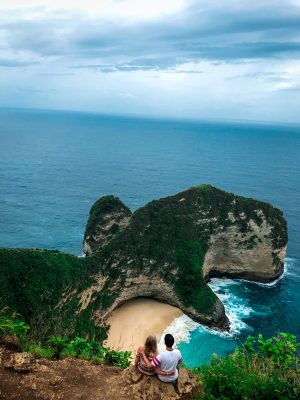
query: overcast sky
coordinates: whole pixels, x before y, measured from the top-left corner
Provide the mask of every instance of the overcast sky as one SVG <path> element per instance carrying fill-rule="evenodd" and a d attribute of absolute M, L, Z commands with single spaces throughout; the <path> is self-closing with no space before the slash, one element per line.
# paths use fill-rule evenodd
<path fill-rule="evenodd" d="M 250 120 L 300 122 L 300 0 L 123 0 L 0 0 L 0 107 L 20 107 L 77 110 L 105 113 L 204 119 L 220 118 Z"/>

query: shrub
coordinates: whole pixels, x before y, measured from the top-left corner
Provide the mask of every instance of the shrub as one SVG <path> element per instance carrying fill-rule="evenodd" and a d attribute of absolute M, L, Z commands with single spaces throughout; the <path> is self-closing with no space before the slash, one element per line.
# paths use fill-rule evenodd
<path fill-rule="evenodd" d="M 57 359 L 67 357 L 76 357 L 81 358 L 87 360 L 92 360 L 99 364 L 109 364 L 116 365 L 122 368 L 127 368 L 130 364 L 131 352 L 126 351 L 120 352 L 112 350 L 108 348 L 102 347 L 101 344 L 95 341 L 83 338 L 77 337 L 72 340 L 68 338 L 54 337 L 47 341 L 53 350 L 53 358 Z"/>
<path fill-rule="evenodd" d="M 7 308 L 3 308 L 0 312 L 0 336 L 2 336 L 6 334 L 15 334 L 22 340 L 24 339 L 25 335 L 29 329 L 29 326 L 24 322 L 16 318 L 20 315 L 16 313 L 12 313 L 11 315 L 7 315 Z"/>
<path fill-rule="evenodd" d="M 24 350 L 31 353 L 32 354 L 37 358 L 41 358 L 52 359 L 54 358 L 54 350 L 50 347 L 46 347 L 44 346 L 40 343 L 29 343 L 24 346 L 23 345 L 23 350 Z"/>
<path fill-rule="evenodd" d="M 57 359 L 61 358 L 61 354 L 66 348 L 68 344 L 70 339 L 68 338 L 57 337 L 53 337 L 47 341 L 50 345 L 53 350 L 53 358 Z"/>
<path fill-rule="evenodd" d="M 296 353 L 297 349 L 300 345 L 296 340 L 296 336 L 286 333 L 280 333 L 278 336 L 265 340 L 261 334 L 256 338 L 249 336 L 241 348 L 236 349 L 234 353 L 227 357 L 220 358 L 214 354 L 209 365 L 197 367 L 195 370 L 200 377 L 204 385 L 204 391 L 199 399 L 246 400 L 255 399 L 260 400 L 290 400 L 300 398 L 300 383 L 299 360 Z"/>

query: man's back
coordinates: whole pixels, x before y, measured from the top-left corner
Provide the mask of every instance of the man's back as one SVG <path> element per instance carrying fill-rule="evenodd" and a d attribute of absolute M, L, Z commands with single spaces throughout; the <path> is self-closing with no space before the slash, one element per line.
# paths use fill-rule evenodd
<path fill-rule="evenodd" d="M 172 350 L 167 350 L 159 354 L 154 358 L 152 362 L 155 367 L 159 368 L 163 371 L 168 372 L 175 370 L 176 371 L 174 375 L 166 376 L 160 375 L 158 374 L 159 379 L 165 382 L 171 382 L 175 381 L 178 377 L 178 370 L 177 368 L 178 364 L 182 362 L 182 357 L 180 352 L 177 348 Z"/>

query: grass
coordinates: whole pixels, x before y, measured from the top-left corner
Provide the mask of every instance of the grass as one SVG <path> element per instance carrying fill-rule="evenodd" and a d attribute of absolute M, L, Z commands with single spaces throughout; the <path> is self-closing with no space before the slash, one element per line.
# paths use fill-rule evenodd
<path fill-rule="evenodd" d="M 42 343 L 38 342 L 40 343 L 27 343 L 23 345 L 23 350 L 32 354 L 37 358 L 55 359 L 54 358 L 54 349 L 49 346 L 50 347 L 45 347 Z"/>

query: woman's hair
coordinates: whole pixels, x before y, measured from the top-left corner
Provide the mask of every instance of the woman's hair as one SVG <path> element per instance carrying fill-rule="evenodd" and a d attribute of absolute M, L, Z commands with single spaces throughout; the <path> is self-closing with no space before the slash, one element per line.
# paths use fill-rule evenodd
<path fill-rule="evenodd" d="M 146 356 L 149 356 L 151 353 L 154 354 L 157 352 L 157 341 L 155 336 L 149 335 L 151 336 L 148 336 L 145 342 L 144 348 L 145 346 L 145 352 Z"/>

